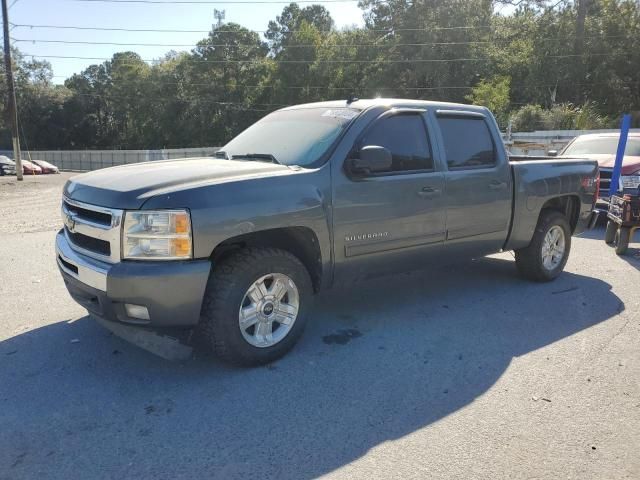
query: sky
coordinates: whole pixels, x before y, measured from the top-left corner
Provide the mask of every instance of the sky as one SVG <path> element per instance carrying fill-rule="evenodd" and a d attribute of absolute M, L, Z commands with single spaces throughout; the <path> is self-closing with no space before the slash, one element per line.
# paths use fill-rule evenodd
<path fill-rule="evenodd" d="M 203 30 L 203 33 L 175 33 L 74 30 L 16 27 L 10 33 L 13 44 L 23 53 L 38 56 L 65 56 L 110 58 L 116 52 L 130 50 L 138 53 L 146 60 L 160 57 L 170 50 L 191 50 L 188 46 L 176 47 L 96 45 L 80 45 L 38 42 L 38 40 L 49 40 L 194 45 L 205 36 L 215 21 L 213 14 L 213 8 L 226 11 L 226 22 L 234 22 L 253 30 L 266 30 L 269 21 L 279 15 L 286 3 L 254 4 L 244 5 L 215 2 L 207 4 L 149 4 L 86 2 L 71 0 L 17 0 L 9 11 L 9 21 L 14 24 L 153 29 Z M 357 1 L 347 1 L 343 3 L 329 3 L 323 4 L 330 12 L 338 28 L 345 26 L 363 25 L 362 12 L 357 6 Z M 63 83 L 64 79 L 92 64 L 103 62 L 99 59 L 85 60 L 43 57 L 53 65 L 54 83 Z M 8 0 L 9 6 L 14 1 Z"/>

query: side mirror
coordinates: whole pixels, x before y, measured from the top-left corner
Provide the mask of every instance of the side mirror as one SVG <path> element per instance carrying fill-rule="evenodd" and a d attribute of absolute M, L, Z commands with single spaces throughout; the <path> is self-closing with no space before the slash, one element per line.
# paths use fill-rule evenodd
<path fill-rule="evenodd" d="M 549 150 L 547 153 L 548 156 L 554 157 L 558 155 L 558 150 L 552 149 L 553 150 Z"/>
<path fill-rule="evenodd" d="M 392 153 L 386 148 L 381 146 L 372 145 L 363 147 L 359 151 L 359 158 L 354 158 L 349 160 L 348 165 L 350 172 L 354 174 L 366 175 L 373 173 L 387 171 L 391 169 L 392 165 Z"/>

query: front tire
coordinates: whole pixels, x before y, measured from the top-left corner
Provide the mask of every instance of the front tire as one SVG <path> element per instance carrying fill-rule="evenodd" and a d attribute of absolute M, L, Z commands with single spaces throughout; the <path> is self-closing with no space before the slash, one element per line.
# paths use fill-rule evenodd
<path fill-rule="evenodd" d="M 528 247 L 515 251 L 516 265 L 520 274 L 527 279 L 542 282 L 551 281 L 558 277 L 565 267 L 570 252 L 571 242 L 571 232 L 569 224 L 565 216 L 561 212 L 550 210 L 542 210 L 532 240 Z"/>
<path fill-rule="evenodd" d="M 204 296 L 199 329 L 204 345 L 223 361 L 244 366 L 255 366 L 272 362 L 284 356 L 297 342 L 304 329 L 313 299 L 312 283 L 308 272 L 298 258 L 284 250 L 269 248 L 247 248 L 234 253 L 213 267 Z"/>

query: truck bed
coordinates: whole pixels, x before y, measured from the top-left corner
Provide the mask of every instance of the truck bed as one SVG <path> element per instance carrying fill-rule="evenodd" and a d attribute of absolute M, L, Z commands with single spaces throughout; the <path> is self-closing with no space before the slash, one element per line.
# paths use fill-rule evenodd
<path fill-rule="evenodd" d="M 526 247 L 531 240 L 537 221 L 537 215 L 530 214 L 548 206 L 551 199 L 566 197 L 575 211 L 566 213 L 573 215 L 574 233 L 579 233 L 586 228 L 590 219 L 597 186 L 598 165 L 596 161 L 584 159 L 557 159 L 553 157 L 517 156 L 509 156 L 513 180 L 513 213 L 511 230 L 504 249 L 509 250 Z"/>

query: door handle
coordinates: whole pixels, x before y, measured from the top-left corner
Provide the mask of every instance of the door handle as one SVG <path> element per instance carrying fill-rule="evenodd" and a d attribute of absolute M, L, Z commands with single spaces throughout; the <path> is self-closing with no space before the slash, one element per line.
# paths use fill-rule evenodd
<path fill-rule="evenodd" d="M 507 183 L 506 182 L 492 181 L 489 185 L 489 189 L 494 190 L 501 190 L 506 189 L 507 185 Z"/>
<path fill-rule="evenodd" d="M 424 186 L 421 190 L 417 192 L 419 196 L 427 198 L 433 198 L 440 195 L 441 191 L 442 190 L 432 187 L 428 186 Z"/>

